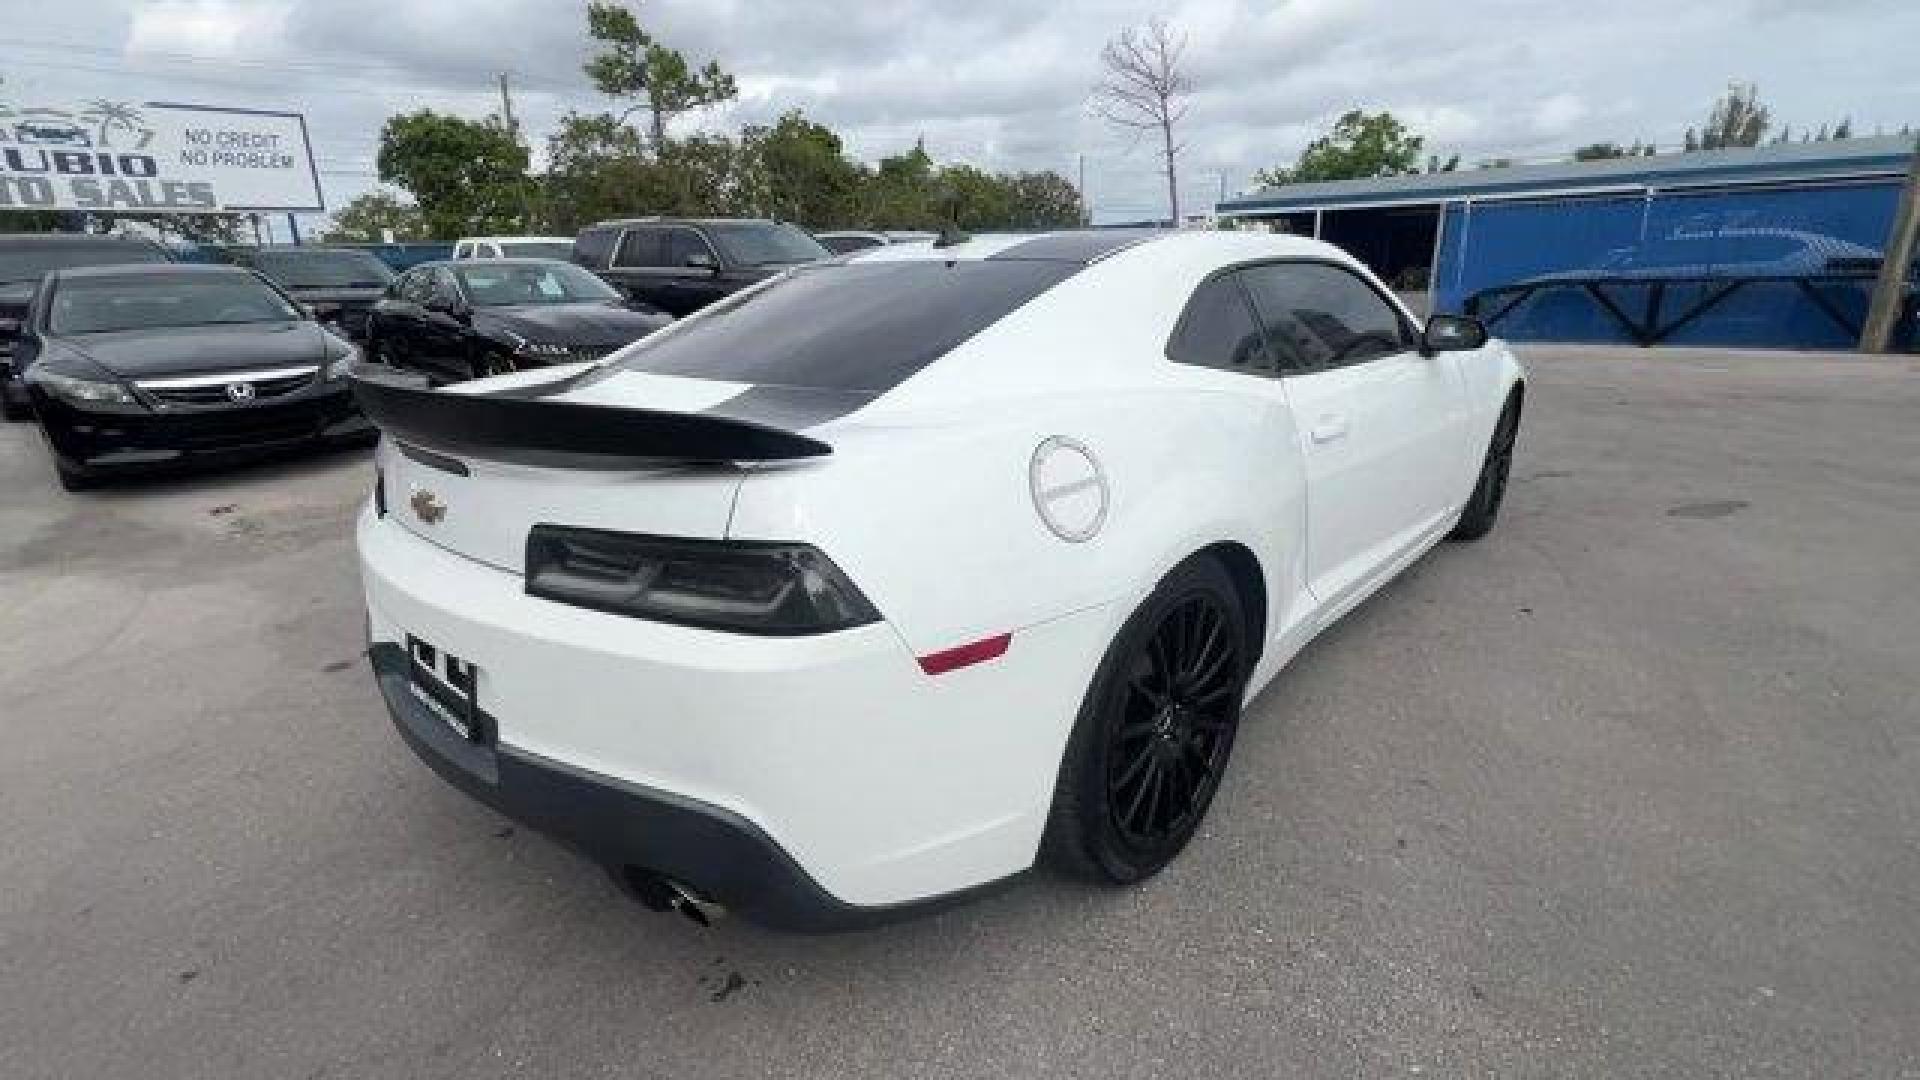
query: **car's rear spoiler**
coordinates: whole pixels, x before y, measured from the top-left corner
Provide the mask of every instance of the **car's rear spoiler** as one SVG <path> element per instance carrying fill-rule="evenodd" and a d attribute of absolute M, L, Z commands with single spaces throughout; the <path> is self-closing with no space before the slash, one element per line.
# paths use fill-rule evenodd
<path fill-rule="evenodd" d="M 458 456 L 523 464 L 579 468 L 625 468 L 663 461 L 736 462 L 804 459 L 832 453 L 829 445 L 782 428 L 721 415 L 605 406 L 567 401 L 523 393 L 489 394 L 448 393 L 410 384 L 377 368 L 355 371 L 352 388 L 365 415 L 388 435 L 403 443 Z"/>

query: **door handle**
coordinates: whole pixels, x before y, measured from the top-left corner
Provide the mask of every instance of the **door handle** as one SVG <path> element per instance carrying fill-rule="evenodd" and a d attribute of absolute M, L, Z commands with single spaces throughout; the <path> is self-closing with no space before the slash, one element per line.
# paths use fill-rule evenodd
<path fill-rule="evenodd" d="M 1320 417 L 1310 430 L 1310 438 L 1316 444 L 1326 444 L 1345 438 L 1348 433 L 1348 422 L 1345 416 L 1334 414 L 1327 414 Z"/>

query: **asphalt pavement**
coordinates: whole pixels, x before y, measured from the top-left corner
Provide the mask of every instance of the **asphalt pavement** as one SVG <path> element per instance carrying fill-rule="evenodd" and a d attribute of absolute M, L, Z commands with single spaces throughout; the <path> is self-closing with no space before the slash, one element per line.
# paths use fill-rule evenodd
<path fill-rule="evenodd" d="M 31 427 L 0 427 L 0 1077 L 789 1077 L 1920 1076 L 1920 358 L 1533 348 L 1534 383 L 1503 522 L 1483 543 L 1442 547 L 1313 645 L 1253 704 L 1205 833 L 1169 872 L 1141 888 L 1104 892 L 1040 874 L 970 906 L 860 935 L 789 937 L 730 920 L 709 931 L 632 906 L 591 866 L 460 796 L 414 759 L 390 729 L 365 667 L 349 522 L 371 476 L 360 450 L 71 496 L 58 490 Z"/>

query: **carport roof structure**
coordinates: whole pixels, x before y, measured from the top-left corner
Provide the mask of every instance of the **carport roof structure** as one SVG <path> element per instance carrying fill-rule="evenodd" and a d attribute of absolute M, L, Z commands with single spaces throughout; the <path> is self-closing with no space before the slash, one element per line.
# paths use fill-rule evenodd
<path fill-rule="evenodd" d="M 1255 217 L 1302 211 L 1444 203 L 1471 200 L 1698 187 L 1715 187 L 1898 175 L 1904 172 L 1916 146 L 1909 136 L 1888 137 L 1785 144 L 1692 153 L 1539 164 L 1270 187 L 1218 203 L 1217 214 L 1229 217 Z"/>

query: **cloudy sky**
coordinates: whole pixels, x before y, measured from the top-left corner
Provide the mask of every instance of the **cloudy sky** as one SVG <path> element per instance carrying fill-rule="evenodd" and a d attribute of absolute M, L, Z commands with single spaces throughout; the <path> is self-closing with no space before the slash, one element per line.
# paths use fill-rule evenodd
<path fill-rule="evenodd" d="M 1254 169 L 1291 159 L 1330 119 L 1348 108 L 1391 109 L 1427 137 L 1430 149 L 1464 157 L 1552 158 L 1595 139 L 1676 144 L 1731 78 L 1756 81 L 1777 119 L 1799 127 L 1851 117 L 1859 134 L 1920 122 L 1920 3 L 1915 0 L 1589 0 L 1267 0 L 1055 0 L 648 0 L 639 11 L 659 37 L 697 61 L 716 59 L 739 78 L 741 100 L 687 124 L 729 129 L 798 107 L 841 132 L 853 154 L 869 161 L 907 148 L 922 135 L 935 158 L 998 168 L 1054 168 L 1071 177 L 1084 156 L 1088 195 L 1099 221 L 1129 220 L 1165 212 L 1150 143 L 1131 147 L 1087 111 L 1101 44 L 1121 27 L 1163 14 L 1186 33 L 1194 94 L 1181 173 L 1183 209 L 1203 209 L 1221 191 L 1249 188 Z M 582 0 L 0 0 L 0 100 L 51 102 L 106 96 L 295 110 L 307 115 L 329 205 L 337 207 L 372 184 L 378 132 L 386 115 L 423 106 L 478 116 L 498 109 L 496 73 L 509 72 L 522 121 L 538 143 L 566 110 L 604 107 L 579 69 L 587 51 Z"/>

